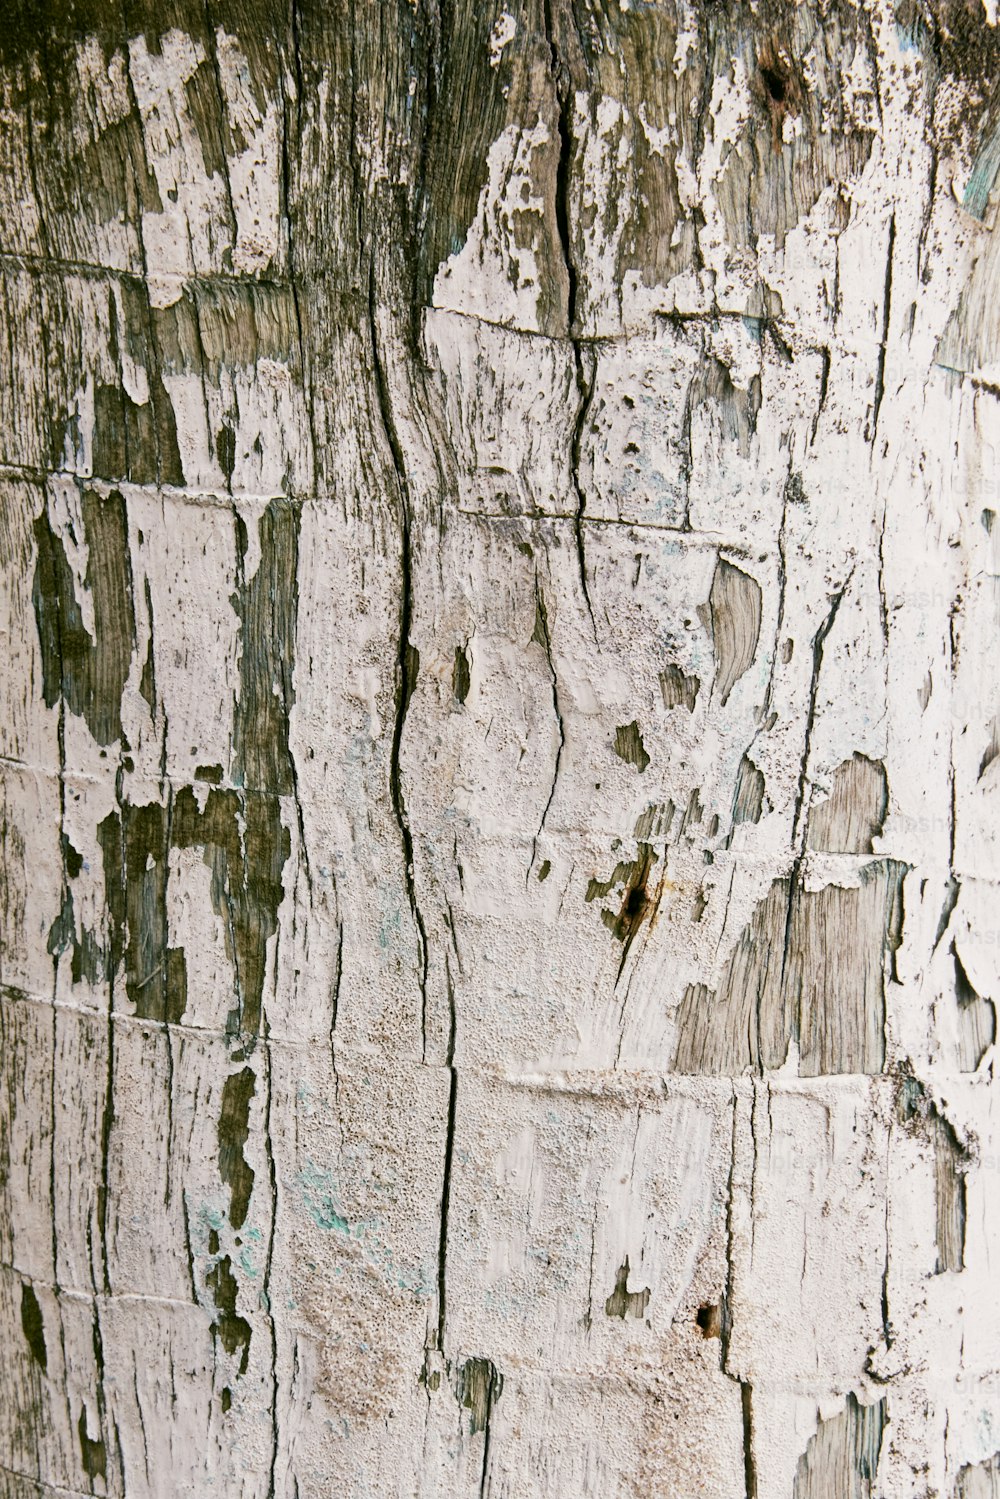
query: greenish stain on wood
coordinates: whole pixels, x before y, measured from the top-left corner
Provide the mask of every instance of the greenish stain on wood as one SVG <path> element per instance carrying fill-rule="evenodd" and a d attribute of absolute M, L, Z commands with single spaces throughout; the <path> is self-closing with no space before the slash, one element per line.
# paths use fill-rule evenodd
<path fill-rule="evenodd" d="M 229 1355 L 240 1353 L 239 1376 L 245 1374 L 247 1369 L 252 1332 L 249 1322 L 236 1311 L 238 1288 L 236 1279 L 232 1272 L 232 1263 L 229 1255 L 225 1255 L 206 1273 L 206 1283 L 214 1298 L 216 1313 L 212 1326 L 213 1332 Z"/>
<path fill-rule="evenodd" d="M 284 895 L 281 873 L 290 852 L 290 834 L 281 821 L 280 805 L 274 797 L 212 788 L 200 812 L 193 789 L 185 787 L 176 795 L 172 825 L 172 847 L 201 849 L 211 873 L 210 889 L 213 909 L 222 921 L 228 957 L 233 966 L 235 1001 L 226 1023 L 229 1033 L 247 1039 L 256 1037 L 260 1028 L 267 942 L 277 932 L 277 913 Z"/>
<path fill-rule="evenodd" d="M 87 1412 L 84 1406 L 79 1414 L 78 1429 L 82 1463 L 87 1476 L 92 1480 L 96 1478 L 105 1479 L 107 1466 L 106 1451 L 106 1443 L 102 1436 L 92 1438 L 89 1434 Z"/>
<path fill-rule="evenodd" d="M 47 1372 L 47 1352 L 43 1318 L 40 1305 L 33 1287 L 29 1282 L 23 1282 L 21 1294 L 21 1326 L 33 1359 L 43 1372 Z"/>
<path fill-rule="evenodd" d="M 69 712 L 84 718 L 96 742 L 105 747 L 122 738 L 121 697 L 129 673 L 135 637 L 125 500 L 117 489 L 105 497 L 88 488 L 82 497 L 82 521 L 88 556 L 84 584 L 92 600 L 94 635 L 86 627 L 63 542 L 52 528 L 46 509 L 34 522 L 36 557 L 32 599 L 41 651 L 44 701 L 51 708 L 62 698 Z"/>
<path fill-rule="evenodd" d="M 277 795 L 294 794 L 294 769 L 289 748 L 289 714 L 294 701 L 294 653 L 298 603 L 297 571 L 300 507 L 284 499 L 273 499 L 262 514 L 259 523 L 259 563 L 251 580 L 240 583 L 231 603 L 241 623 L 240 686 L 234 705 L 234 778 L 238 784 Z M 236 516 L 239 575 L 242 580 L 248 553 L 248 538 L 244 521 Z"/>
<path fill-rule="evenodd" d="M 470 1412 L 470 1428 L 473 1433 L 487 1431 L 493 1407 L 502 1394 L 504 1380 L 502 1375 L 491 1360 L 474 1356 L 463 1363 L 458 1373 L 458 1397 L 461 1405 Z"/>
<path fill-rule="evenodd" d="M 167 809 L 155 803 L 137 806 L 124 803 L 119 814 L 110 814 L 99 824 L 98 835 L 103 857 L 106 894 L 110 920 L 110 969 L 113 976 L 124 962 L 126 993 L 139 1017 L 163 1023 L 179 1023 L 187 1004 L 187 972 L 183 949 L 169 946 L 166 899 L 168 875 L 169 821 Z"/>
<path fill-rule="evenodd" d="M 229 1221 L 233 1230 L 239 1230 L 245 1221 L 255 1174 L 245 1159 L 244 1148 L 248 1137 L 250 1103 L 255 1091 L 256 1078 L 251 1068 L 245 1066 L 241 1071 L 231 1074 L 224 1084 L 221 1112 L 217 1128 L 220 1178 L 230 1187 Z"/>

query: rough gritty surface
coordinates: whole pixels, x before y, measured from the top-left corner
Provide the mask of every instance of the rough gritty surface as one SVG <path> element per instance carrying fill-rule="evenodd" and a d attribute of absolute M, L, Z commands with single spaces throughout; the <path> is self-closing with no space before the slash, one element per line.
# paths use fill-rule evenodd
<path fill-rule="evenodd" d="M 0 8 L 0 1286 L 0 1499 L 58 1495 L 512 1499 L 975 1499 L 1000 1492 L 1000 1113 L 993 1082 L 1000 943 L 1000 566 L 996 465 L 1000 443 L 1000 37 L 994 0 L 455 0 L 9 2 Z"/>

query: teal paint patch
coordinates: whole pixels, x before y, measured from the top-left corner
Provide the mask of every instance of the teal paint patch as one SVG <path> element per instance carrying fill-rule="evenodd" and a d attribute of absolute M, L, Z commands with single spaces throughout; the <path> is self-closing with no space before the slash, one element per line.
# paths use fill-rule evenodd
<path fill-rule="evenodd" d="M 979 220 L 983 220 L 1000 170 L 1000 124 L 994 126 L 981 145 L 972 169 L 963 197 L 963 208 Z"/>
<path fill-rule="evenodd" d="M 380 1234 L 377 1220 L 371 1219 L 350 1223 L 343 1210 L 336 1181 L 331 1171 L 320 1167 L 309 1159 L 297 1177 L 304 1206 L 317 1227 L 327 1232 L 334 1232 L 357 1245 L 365 1262 L 382 1275 L 388 1284 L 419 1299 L 430 1297 L 434 1278 L 427 1266 L 415 1269 L 397 1264 L 392 1250 Z M 343 1274 L 343 1266 L 334 1266 L 334 1274 Z"/>
<path fill-rule="evenodd" d="M 338 1209 L 337 1189 L 331 1173 L 321 1169 L 308 1160 L 298 1178 L 304 1204 L 317 1226 L 326 1231 L 334 1231 L 345 1234 L 350 1232 L 348 1221 Z"/>
<path fill-rule="evenodd" d="M 203 1203 L 198 1207 L 197 1220 L 206 1239 L 210 1231 L 219 1232 L 227 1222 L 225 1210 L 207 1203 Z"/>
<path fill-rule="evenodd" d="M 240 1269 L 246 1273 L 249 1277 L 254 1278 L 258 1275 L 258 1268 L 254 1261 L 252 1248 L 248 1245 L 244 1245 L 241 1250 L 239 1255 L 238 1262 Z"/>

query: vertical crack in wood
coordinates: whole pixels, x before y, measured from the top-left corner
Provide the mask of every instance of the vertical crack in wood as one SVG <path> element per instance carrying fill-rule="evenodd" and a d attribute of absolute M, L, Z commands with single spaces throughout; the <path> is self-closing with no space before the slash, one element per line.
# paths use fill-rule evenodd
<path fill-rule="evenodd" d="M 757 1499 L 757 1480 L 753 1441 L 752 1385 L 746 1381 L 740 1381 L 740 1387 L 743 1441 L 745 1499 Z"/>
<path fill-rule="evenodd" d="M 578 279 L 573 247 L 570 219 L 570 201 L 574 147 L 572 83 L 568 67 L 563 61 L 555 33 L 552 0 L 544 0 L 545 35 L 549 52 L 549 67 L 555 94 L 558 153 L 554 189 L 556 227 L 566 279 L 566 331 L 572 350 L 577 407 L 570 438 L 570 471 L 576 504 L 574 528 L 581 588 L 595 640 L 597 636 L 587 577 L 585 531 L 586 496 L 580 478 L 583 436 L 594 393 L 597 353 L 583 348 L 578 321 Z"/>
<path fill-rule="evenodd" d="M 447 1305 L 447 1270 L 449 1215 L 457 1108 L 457 1070 L 454 1060 L 454 1003 L 449 980 L 449 992 L 451 1015 L 448 1055 L 446 1064 L 449 1076 L 439 1224 L 437 1280 L 437 1309 L 436 1348 L 440 1354 L 444 1355 Z"/>
<path fill-rule="evenodd" d="M 877 434 L 880 413 L 884 394 L 885 371 L 891 311 L 893 264 L 896 230 L 896 219 L 893 213 L 889 223 L 883 295 L 883 310 L 881 334 L 876 369 L 870 441 L 873 445 Z"/>
<path fill-rule="evenodd" d="M 405 462 L 393 415 L 390 394 L 380 348 L 374 250 L 372 249 L 368 276 L 368 318 L 376 396 L 381 422 L 397 480 L 400 510 L 400 582 L 399 643 L 396 667 L 396 702 L 390 757 L 390 795 L 401 839 L 404 862 L 404 881 L 412 917 L 417 929 L 423 1060 L 427 1061 L 427 1013 L 428 945 L 425 925 L 416 894 L 413 842 L 401 775 L 401 749 L 404 726 L 416 680 L 419 658 L 410 640 L 412 620 L 412 549 L 409 487 Z"/>
<path fill-rule="evenodd" d="M 526 880 L 535 864 L 537 849 L 555 793 L 562 756 L 566 741 L 565 728 L 559 700 L 558 678 L 553 659 L 551 637 L 545 601 L 536 569 L 534 580 L 536 614 L 534 627 L 530 640 L 541 646 L 545 654 L 551 684 L 552 710 L 556 720 L 558 738 L 548 797 L 542 812 L 537 831 L 532 841 L 532 854 L 526 876 Z"/>
<path fill-rule="evenodd" d="M 853 577 L 853 568 L 845 582 L 830 599 L 828 612 L 816 631 L 812 643 L 812 668 L 805 721 L 803 747 L 800 759 L 800 768 L 792 818 L 792 846 L 800 858 L 804 849 L 805 839 L 805 803 L 812 735 L 815 723 L 819 683 L 826 641 L 835 622 L 845 595 Z"/>

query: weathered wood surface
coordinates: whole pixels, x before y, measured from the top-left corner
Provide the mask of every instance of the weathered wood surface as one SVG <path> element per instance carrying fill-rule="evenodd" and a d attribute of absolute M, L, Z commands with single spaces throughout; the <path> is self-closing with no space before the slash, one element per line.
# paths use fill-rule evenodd
<path fill-rule="evenodd" d="M 1000 33 L 992 0 L 596 0 L 70 3 L 8 4 L 0 28 L 0 635 L 0 1039 L 0 1493 L 546 1499 L 859 1499 L 994 1494 L 1000 1457 L 1000 1115 L 994 1087 L 1000 873 L 998 130 Z"/>

